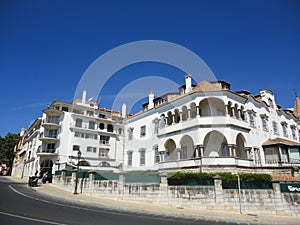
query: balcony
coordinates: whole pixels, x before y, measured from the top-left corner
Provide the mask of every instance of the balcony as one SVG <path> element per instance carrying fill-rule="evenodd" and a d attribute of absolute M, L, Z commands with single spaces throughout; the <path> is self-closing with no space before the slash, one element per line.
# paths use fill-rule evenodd
<path fill-rule="evenodd" d="M 53 108 L 46 108 L 48 109 L 44 109 L 43 112 L 49 116 L 60 116 L 63 112 L 63 111 Z"/>
<path fill-rule="evenodd" d="M 233 157 L 202 157 L 202 160 L 201 158 L 173 160 L 168 161 L 163 161 L 159 163 L 159 169 L 170 169 L 174 168 L 195 167 L 200 167 L 200 164 L 202 167 L 215 166 L 222 166 L 235 167 L 239 166 L 246 167 L 250 167 L 254 166 L 253 161 L 253 160 L 248 159 L 244 159 Z"/>
<path fill-rule="evenodd" d="M 60 127 L 60 123 L 59 119 L 47 118 L 48 119 L 44 119 L 42 122 L 42 126 L 46 128 L 47 129 L 51 130 L 58 129 Z"/>
<path fill-rule="evenodd" d="M 158 136 L 167 134 L 171 133 L 180 132 L 184 130 L 187 130 L 191 128 L 198 127 L 205 127 L 209 126 L 214 127 L 218 127 L 231 126 L 241 128 L 246 130 L 250 130 L 248 123 L 242 120 L 236 119 L 231 117 L 223 116 L 208 116 L 204 117 L 198 117 L 190 119 L 185 121 L 181 121 L 177 123 L 171 125 L 167 125 L 164 127 L 159 128 L 158 135 Z"/>
<path fill-rule="evenodd" d="M 42 149 L 37 151 L 37 156 L 50 156 L 57 155 L 56 149 Z"/>
<path fill-rule="evenodd" d="M 47 134 L 41 133 L 40 138 L 39 136 L 39 140 L 43 141 L 44 143 L 57 142 L 59 140 L 59 136 L 56 134 L 54 134 L 50 135 L 52 134 Z"/>

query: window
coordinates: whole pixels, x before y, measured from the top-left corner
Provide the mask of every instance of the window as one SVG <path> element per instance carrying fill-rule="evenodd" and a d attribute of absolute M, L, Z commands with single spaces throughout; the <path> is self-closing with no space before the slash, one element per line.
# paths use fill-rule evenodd
<path fill-rule="evenodd" d="M 109 149 L 105 148 L 99 148 L 99 157 L 102 158 L 108 158 L 108 155 Z"/>
<path fill-rule="evenodd" d="M 286 147 L 282 147 L 281 150 L 281 162 L 284 163 L 288 163 L 289 162 L 289 158 L 288 149 Z"/>
<path fill-rule="evenodd" d="M 89 110 L 87 110 L 87 115 L 90 116 L 94 116 L 94 112 Z"/>
<path fill-rule="evenodd" d="M 68 112 L 68 107 L 63 106 L 62 109 L 62 111 Z"/>
<path fill-rule="evenodd" d="M 281 125 L 282 125 L 283 135 L 284 137 L 288 137 L 287 128 L 287 123 L 286 122 L 282 122 Z"/>
<path fill-rule="evenodd" d="M 133 139 L 133 131 L 134 127 L 133 129 L 132 127 L 128 129 L 128 139 L 131 140 Z"/>
<path fill-rule="evenodd" d="M 155 158 L 154 159 L 155 163 L 159 163 L 160 161 L 160 155 L 158 149 L 158 145 L 156 145 L 153 147 L 154 151 L 154 156 Z"/>
<path fill-rule="evenodd" d="M 43 145 L 42 152 L 53 153 L 55 152 L 55 143 L 44 143 Z"/>
<path fill-rule="evenodd" d="M 110 136 L 100 135 L 100 144 L 104 145 L 108 145 L 109 144 Z"/>
<path fill-rule="evenodd" d="M 95 122 L 93 121 L 89 121 L 89 129 L 95 129 Z"/>
<path fill-rule="evenodd" d="M 96 147 L 88 146 L 87 147 L 87 152 L 91 152 L 96 153 L 97 148 Z"/>
<path fill-rule="evenodd" d="M 100 129 L 103 130 L 105 126 L 104 123 L 100 123 L 99 126 Z"/>
<path fill-rule="evenodd" d="M 141 149 L 140 152 L 140 165 L 145 165 L 145 149 Z"/>
<path fill-rule="evenodd" d="M 262 115 L 260 115 L 262 122 L 262 127 L 264 131 L 268 131 L 268 128 L 267 123 L 268 117 L 264 114 Z"/>
<path fill-rule="evenodd" d="M 83 114 L 83 112 L 79 109 L 73 109 L 73 113 L 78 114 Z"/>
<path fill-rule="evenodd" d="M 291 130 L 293 139 L 296 140 L 297 140 L 296 130 L 296 126 L 295 125 L 291 125 Z"/>
<path fill-rule="evenodd" d="M 75 126 L 76 127 L 82 127 L 82 119 L 76 119 Z"/>
<path fill-rule="evenodd" d="M 53 138 L 57 138 L 57 130 L 45 130 L 45 137 Z"/>
<path fill-rule="evenodd" d="M 105 118 L 107 117 L 103 114 L 99 114 L 99 118 Z"/>
<path fill-rule="evenodd" d="M 142 137 L 146 136 L 146 126 L 144 125 L 145 126 L 141 126 L 140 129 L 140 137 Z"/>
<path fill-rule="evenodd" d="M 251 127 L 255 127 L 255 122 L 254 113 L 253 112 L 249 112 L 249 122 Z"/>
<path fill-rule="evenodd" d="M 270 98 L 268 98 L 268 103 L 271 108 L 274 108 L 273 100 Z"/>
<path fill-rule="evenodd" d="M 133 152 L 131 151 L 128 152 L 128 157 L 127 162 L 128 166 L 132 166 L 132 162 Z"/>
<path fill-rule="evenodd" d="M 278 135 L 278 129 L 277 122 L 273 121 L 272 123 L 273 129 L 273 133 L 274 135 Z"/>
<path fill-rule="evenodd" d="M 80 146 L 78 145 L 73 145 L 73 151 L 79 151 L 80 150 Z"/>
<path fill-rule="evenodd" d="M 259 148 L 254 148 L 254 161 L 256 166 L 261 166 L 262 164 L 261 163 L 261 159 L 260 152 Z"/>
<path fill-rule="evenodd" d="M 122 134 L 122 128 L 119 128 L 118 131 L 119 134 Z"/>
<path fill-rule="evenodd" d="M 109 132 L 113 132 L 113 125 L 109 124 L 107 126 L 107 131 Z"/>

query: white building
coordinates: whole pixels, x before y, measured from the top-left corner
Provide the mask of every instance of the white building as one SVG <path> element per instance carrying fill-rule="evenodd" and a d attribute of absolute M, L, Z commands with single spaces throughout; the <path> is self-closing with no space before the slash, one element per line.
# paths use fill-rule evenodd
<path fill-rule="evenodd" d="M 71 170 L 76 167 L 78 160 L 77 152 L 81 151 L 81 156 L 79 164 L 81 169 L 90 170 L 96 169 L 99 170 L 108 170 L 112 171 L 117 170 L 121 166 L 124 153 L 122 150 L 124 145 L 123 136 L 123 128 L 121 114 L 120 112 L 98 107 L 100 103 L 86 100 L 86 93 L 84 90 L 81 99 L 76 99 L 71 103 L 54 100 L 47 108 L 43 110 L 42 117 L 35 120 L 25 133 L 25 139 L 22 143 L 22 146 L 17 153 L 18 156 L 25 154 L 25 163 L 19 161 L 14 164 L 24 165 L 23 171 L 21 176 L 28 176 L 33 175 L 37 171 L 44 173 L 47 171 L 54 173 L 56 170 L 65 169 Z M 15 174 L 20 177 L 20 172 Z"/>
<path fill-rule="evenodd" d="M 48 108 L 43 110 L 42 117 L 35 120 L 23 135 L 22 143 L 18 145 L 17 150 L 18 159 L 15 163 L 18 172 L 13 172 L 17 176 L 28 176 L 38 171 L 49 171 L 53 173 L 58 170 L 75 168 L 78 162 L 77 155 L 79 150 L 82 154 L 79 164 L 81 170 L 112 171 L 117 172 L 123 169 L 127 171 L 138 170 L 172 171 L 183 170 L 201 171 L 260 172 L 268 172 L 283 168 L 295 170 L 300 166 L 299 118 L 300 114 L 300 100 L 296 98 L 294 110 L 284 110 L 277 105 L 275 97 L 271 90 L 266 89 L 254 96 L 247 91 L 234 92 L 230 90 L 230 84 L 224 81 L 212 82 L 204 81 L 193 85 L 191 75 L 187 74 L 185 78 L 185 82 L 176 93 L 167 93 L 158 97 L 154 97 L 154 92 L 150 90 L 148 103 L 143 104 L 143 110 L 137 114 L 131 115 L 126 114 L 126 106 L 120 112 L 99 107 L 99 103 L 86 99 L 87 92 L 83 91 L 81 99 L 76 99 L 71 103 L 54 100 Z M 23 165 L 22 171 L 19 165 Z"/>
<path fill-rule="evenodd" d="M 265 89 L 255 96 L 246 91 L 234 92 L 230 91 L 230 84 L 224 81 L 212 82 L 204 81 L 196 85 L 192 85 L 191 76 L 187 74 L 185 85 L 181 86 L 178 93 L 170 93 L 154 98 L 153 90 L 149 94 L 149 101 L 143 105 L 143 111 L 124 121 L 126 136 L 126 170 L 176 170 L 180 169 L 202 171 L 227 171 L 235 172 L 243 170 L 253 171 L 253 169 L 270 167 L 274 168 L 283 166 L 290 167 L 300 165 L 299 118 L 290 111 L 281 109 L 276 103 L 275 98 L 271 90 Z M 298 107 L 300 106 L 298 98 Z"/>

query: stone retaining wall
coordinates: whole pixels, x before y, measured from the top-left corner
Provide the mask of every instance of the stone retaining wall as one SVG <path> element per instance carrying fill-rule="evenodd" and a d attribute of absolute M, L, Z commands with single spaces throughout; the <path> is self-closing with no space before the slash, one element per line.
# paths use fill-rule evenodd
<path fill-rule="evenodd" d="M 166 174 L 161 174 L 161 183 L 126 183 L 125 178 L 125 174 L 119 174 L 119 180 L 95 180 L 95 174 L 91 172 L 89 178 L 78 179 L 77 192 L 102 197 L 107 197 L 140 201 L 145 201 L 157 204 L 172 205 L 170 206 L 204 209 L 223 210 L 233 212 L 240 212 L 244 214 L 277 215 L 300 217 L 300 193 L 280 193 L 280 182 L 273 182 L 273 189 L 242 189 L 239 196 L 238 189 L 222 189 L 222 180 L 218 176 L 214 178 L 214 186 L 169 186 L 167 182 L 167 178 Z M 76 179 L 76 171 L 73 172 L 72 176 L 66 177 L 63 170 L 62 175 L 54 177 L 54 183 L 62 188 L 66 189 L 73 192 L 75 187 Z"/>

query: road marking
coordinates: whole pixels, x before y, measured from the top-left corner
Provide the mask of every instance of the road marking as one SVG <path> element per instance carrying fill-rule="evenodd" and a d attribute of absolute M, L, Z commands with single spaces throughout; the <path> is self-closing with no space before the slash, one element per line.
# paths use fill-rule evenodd
<path fill-rule="evenodd" d="M 27 220 L 33 221 L 36 222 L 49 224 L 60 225 L 67 225 L 65 224 L 59 223 L 50 221 L 37 219 L 29 217 L 22 216 L 14 214 L 4 212 L 0 211 L 0 214 L 8 216 L 22 219 Z"/>
<path fill-rule="evenodd" d="M 12 187 L 12 185 L 8 185 L 9 188 L 16 193 L 25 197 L 28 198 L 38 201 L 44 202 L 50 204 L 66 207 L 76 209 L 85 210 L 87 211 L 107 213 L 111 215 L 117 215 L 126 216 L 128 212 L 121 209 L 114 209 L 112 208 L 107 210 L 102 208 L 99 210 L 92 209 L 85 207 L 83 207 L 68 205 L 55 202 L 49 201 L 31 196 L 25 194 L 19 191 Z M 159 214 L 160 218 L 155 217 L 151 219 L 154 219 L 162 221 L 177 221 L 179 220 L 190 223 L 195 223 L 192 221 L 185 221 L 186 218 L 181 218 L 180 216 L 176 215 L 167 215 Z M 144 218 L 149 218 L 150 213 L 149 215 L 147 212 L 143 212 L 129 210 L 131 213 L 135 214 L 135 217 Z"/>

